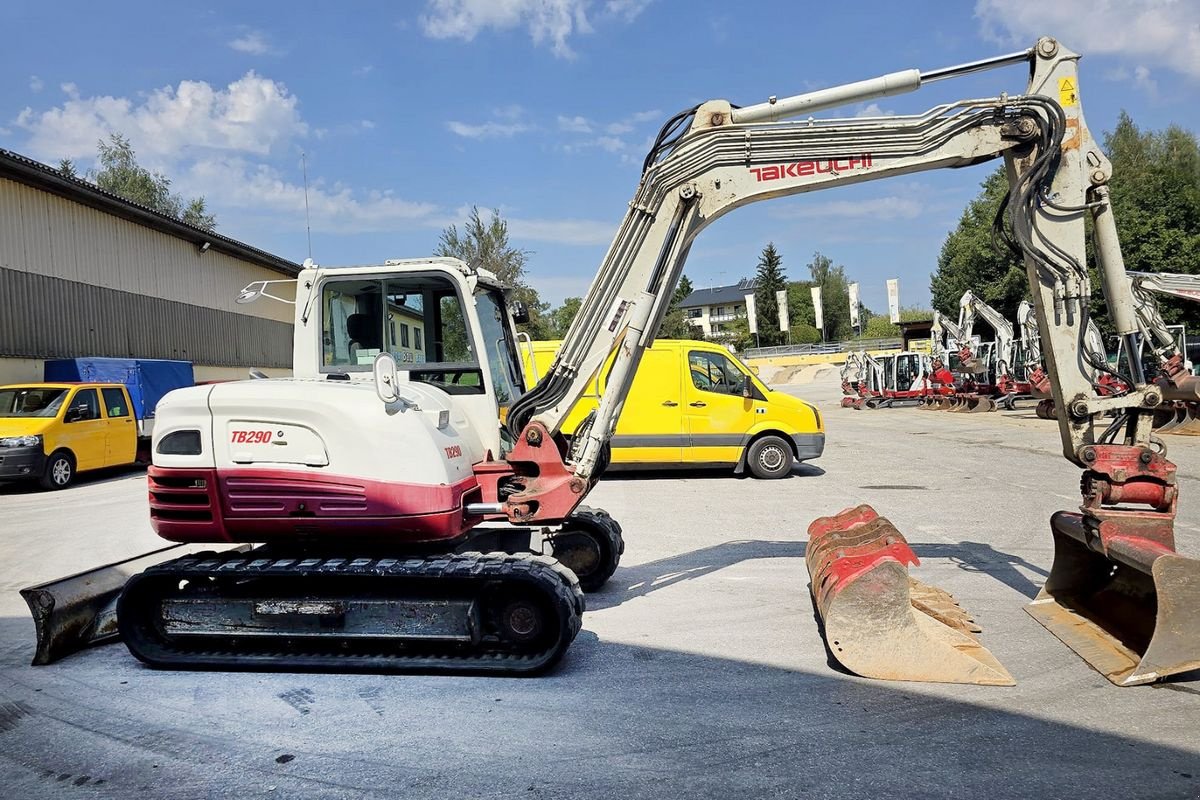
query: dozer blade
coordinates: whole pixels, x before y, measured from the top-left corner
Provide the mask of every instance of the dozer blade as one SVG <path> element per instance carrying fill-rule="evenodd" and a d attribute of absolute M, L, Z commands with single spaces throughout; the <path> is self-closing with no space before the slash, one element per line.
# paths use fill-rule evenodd
<path fill-rule="evenodd" d="M 202 547 L 176 544 L 63 578 L 20 590 L 33 616 L 37 639 L 35 654 L 31 663 L 36 666 L 49 664 L 89 646 L 116 639 L 118 635 L 116 611 L 117 598 L 129 578 L 148 568 Z"/>
<path fill-rule="evenodd" d="M 1132 536 L 1103 536 L 1080 514 L 1060 512 L 1052 516 L 1051 525 L 1055 546 L 1054 563 L 1045 586 L 1027 609 L 1028 613 L 1115 685 L 1126 686 L 1150 683 L 1170 675 L 1200 668 L 1200 560 L 1185 557 L 1154 541 Z M 1107 555 L 1094 549 L 1107 537 Z"/>
<path fill-rule="evenodd" d="M 1015 683 L 1007 671 L 972 634 L 980 630 L 949 594 L 909 578 L 907 565 L 920 562 L 896 527 L 865 504 L 830 517 L 819 518 L 810 525 L 806 556 L 814 602 L 822 622 L 829 651 L 845 668 L 861 676 L 881 679 L 1009 686 Z"/>

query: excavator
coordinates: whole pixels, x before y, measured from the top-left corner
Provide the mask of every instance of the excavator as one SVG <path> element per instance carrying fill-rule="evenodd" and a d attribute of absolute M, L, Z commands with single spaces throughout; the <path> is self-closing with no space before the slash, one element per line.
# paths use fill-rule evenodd
<path fill-rule="evenodd" d="M 931 352 L 938 363 L 931 363 L 925 391 L 918 406 L 924 410 L 977 413 L 995 410 L 996 405 L 990 396 L 980 392 L 981 383 L 985 389 L 993 347 L 992 343 L 980 343 L 963 323 L 973 324 L 973 320 L 966 320 L 960 308 L 960 323 L 956 324 L 935 310 L 931 334 Z M 944 378 L 948 373 L 950 380 Z"/>
<path fill-rule="evenodd" d="M 972 290 L 967 290 L 960 299 L 960 324 L 969 340 L 973 332 L 975 321 L 981 318 L 993 331 L 994 338 L 990 352 L 989 373 L 999 399 L 991 400 L 992 408 L 999 407 L 1012 410 L 1017 399 L 1029 396 L 1030 388 L 1027 381 L 1019 381 L 1015 375 L 1015 339 L 1013 325 L 998 311 L 981 299 Z"/>
<path fill-rule="evenodd" d="M 579 583 L 599 586 L 616 568 L 623 544 L 618 524 L 581 504 L 605 470 L 611 437 L 643 353 L 655 338 L 696 235 L 725 214 L 750 203 L 940 168 L 968 167 L 1003 157 L 1011 186 L 996 224 L 999 237 L 1026 263 L 1046 366 L 1057 405 L 1063 457 L 1083 470 L 1081 507 L 1052 517 L 1055 566 L 1029 613 L 1115 683 L 1129 686 L 1200 666 L 1200 563 L 1175 552 L 1176 468 L 1149 429 L 1155 409 L 1166 400 L 1197 397 L 1197 386 L 1167 350 L 1153 380 L 1132 357 L 1123 369 L 1129 392 L 1101 397 L 1080 362 L 1092 288 L 1085 252 L 1085 215 L 1093 220 L 1100 281 L 1116 333 L 1136 344 L 1138 326 L 1109 201 L 1110 166 L 1083 120 L 1076 53 L 1047 37 L 1026 50 L 941 69 L 910 69 L 840 86 L 742 106 L 718 99 L 688 107 L 666 121 L 645 159 L 636 192 L 552 365 L 533 389 L 523 384 L 512 308 L 492 274 L 451 259 L 419 259 L 337 270 L 308 265 L 295 283 L 294 377 L 216 384 L 173 391 L 159 406 L 148 479 L 151 525 L 169 542 L 256 546 L 248 551 L 189 554 L 153 565 L 125 581 L 115 608 L 121 638 L 136 657 L 157 668 L 392 670 L 526 674 L 547 671 L 562 657 L 578 630 L 585 601 Z M 964 661 L 988 666 L 957 643 L 960 626 L 865 590 L 886 566 L 913 562 L 898 538 L 865 512 L 851 521 L 882 536 L 828 547 L 844 531 L 822 530 L 809 544 L 812 591 L 831 648 L 857 647 L 879 657 L 894 644 L 910 656 L 905 679 L 947 680 Z M 1027 68 L 1025 92 L 948 102 L 914 115 L 818 119 L 819 111 L 912 91 L 934 82 L 1008 65 Z M 598 409 L 567 439 L 560 426 L 614 353 Z M 39 634 L 69 633 L 55 620 L 54 587 L 47 588 Z M 882 623 L 842 641 L 836 635 L 847 620 Z M 896 614 L 919 621 L 900 640 Z M 753 406 L 757 389 L 744 383 L 741 400 Z M 246 300 L 272 291 L 261 285 L 246 288 Z M 1098 426 L 1097 415 L 1111 410 L 1118 416 Z"/>

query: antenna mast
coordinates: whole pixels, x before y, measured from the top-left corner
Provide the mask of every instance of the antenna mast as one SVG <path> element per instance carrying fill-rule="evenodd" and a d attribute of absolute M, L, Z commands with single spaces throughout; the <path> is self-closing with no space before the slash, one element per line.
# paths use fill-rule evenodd
<path fill-rule="evenodd" d="M 308 250 L 308 257 L 311 261 L 312 255 L 311 230 L 308 191 L 306 163 L 306 153 L 302 153 L 302 169 L 304 189 L 306 225 L 306 230 Z"/>

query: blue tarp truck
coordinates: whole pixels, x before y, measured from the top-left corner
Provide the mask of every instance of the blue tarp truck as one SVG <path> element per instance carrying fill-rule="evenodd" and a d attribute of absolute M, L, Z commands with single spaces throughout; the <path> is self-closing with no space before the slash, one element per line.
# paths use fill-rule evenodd
<path fill-rule="evenodd" d="M 167 392 L 195 384 L 191 362 L 146 359 L 78 358 L 46 361 L 43 382 L 0 386 L 0 480 L 28 479 L 39 480 L 46 489 L 61 489 L 71 484 L 77 472 L 148 461 L 156 405 Z"/>

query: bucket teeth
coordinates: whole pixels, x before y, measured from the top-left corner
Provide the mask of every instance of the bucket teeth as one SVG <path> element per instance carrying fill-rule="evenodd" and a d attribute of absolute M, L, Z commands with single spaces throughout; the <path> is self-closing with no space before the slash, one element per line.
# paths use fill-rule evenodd
<path fill-rule="evenodd" d="M 814 600 L 830 653 L 847 669 L 862 676 L 882 679 L 998 685 L 1014 685 L 1012 677 L 974 636 L 980 629 L 949 593 L 910 578 L 906 567 L 920 563 L 900 531 L 866 504 L 830 516 L 817 519 L 810 525 L 806 557 Z"/>

